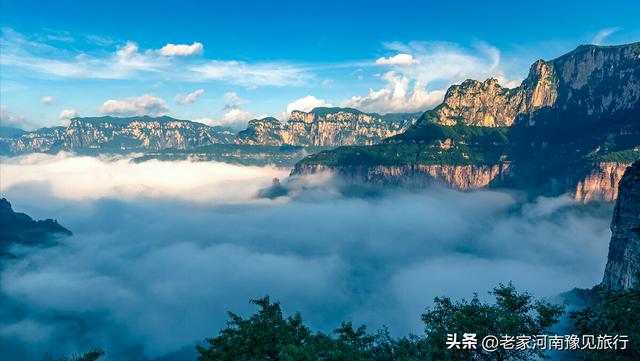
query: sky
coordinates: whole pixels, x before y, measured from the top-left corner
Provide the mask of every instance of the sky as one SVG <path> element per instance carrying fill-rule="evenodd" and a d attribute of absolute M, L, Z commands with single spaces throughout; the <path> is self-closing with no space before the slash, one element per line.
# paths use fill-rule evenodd
<path fill-rule="evenodd" d="M 530 64 L 537 59 L 552 59 L 586 43 L 607 45 L 640 41 L 639 2 L 631 1 L 590 2 L 586 1 L 539 1 L 519 8 L 512 2 L 457 1 L 453 7 L 449 2 L 423 2 L 329 1 L 306 3 L 287 1 L 254 2 L 154 1 L 29 1 L 3 0 L 0 6 L 0 92 L 2 125 L 31 129 L 43 126 L 66 125 L 71 117 L 111 115 L 120 116 L 167 114 L 174 117 L 240 128 L 251 118 L 269 115 L 285 120 L 290 110 L 309 110 L 316 106 L 348 106 L 376 113 L 424 111 L 440 103 L 447 86 L 468 79 L 496 78 L 505 86 L 517 86 L 527 73 Z"/>

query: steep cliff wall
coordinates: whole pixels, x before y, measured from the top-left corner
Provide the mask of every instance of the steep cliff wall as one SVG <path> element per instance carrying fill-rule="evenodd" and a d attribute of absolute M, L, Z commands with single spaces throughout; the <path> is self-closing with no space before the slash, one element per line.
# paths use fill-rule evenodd
<path fill-rule="evenodd" d="M 639 282 L 640 268 L 640 161 L 628 168 L 619 184 L 619 196 L 616 202 L 613 218 L 611 224 L 612 235 L 609 248 L 608 259 L 602 284 L 608 289 L 622 289 L 629 288 Z"/>
<path fill-rule="evenodd" d="M 392 185 L 413 188 L 423 188 L 436 183 L 460 190 L 472 190 L 486 188 L 512 188 L 515 183 L 518 189 L 529 189 L 541 191 L 540 181 L 533 179 L 521 179 L 524 175 L 518 169 L 517 165 L 502 163 L 491 165 L 453 165 L 431 164 L 357 166 L 330 167 L 323 165 L 298 163 L 291 174 L 296 175 L 312 174 L 319 172 L 329 172 L 337 175 L 350 182 L 371 184 L 387 186 Z M 618 184 L 629 164 L 623 163 L 608 162 L 581 166 L 577 169 L 570 169 L 563 175 L 553 180 L 554 188 L 543 189 L 546 193 L 553 195 L 568 193 L 572 194 L 577 201 L 585 203 L 597 201 L 612 202 L 618 197 Z"/>
<path fill-rule="evenodd" d="M 403 132 L 417 121 L 421 114 L 392 114 L 382 115 L 371 113 L 365 113 L 349 108 L 315 108 L 311 112 L 293 111 L 287 123 L 281 123 L 274 118 L 257 119 L 250 121 L 246 130 L 239 132 L 236 143 L 241 144 L 255 144 L 309 146 L 369 145 L 379 142 L 383 139 Z"/>
<path fill-rule="evenodd" d="M 489 166 L 479 165 L 410 165 L 388 166 L 376 166 L 366 167 L 360 166 L 338 167 L 329 167 L 318 165 L 310 165 L 298 164 L 291 173 L 295 175 L 301 175 L 322 172 L 330 172 L 354 182 L 381 185 L 394 185 L 411 188 L 421 188 L 435 184 L 443 184 L 459 190 L 471 190 L 484 188 L 495 182 L 500 182 L 509 173 L 509 165 L 505 164 Z"/>
<path fill-rule="evenodd" d="M 618 198 L 619 183 L 625 171 L 630 164 L 628 163 L 606 162 L 602 163 L 594 164 L 593 169 L 583 178 L 579 180 L 575 187 L 575 191 L 574 195 L 576 200 L 586 203 L 593 201 L 612 201 Z"/>
<path fill-rule="evenodd" d="M 583 111 L 592 117 L 613 112 L 636 109 L 640 95 L 640 72 L 637 65 L 640 51 L 640 44 L 610 47 L 582 46 L 569 53 L 551 61 L 538 60 L 532 65 L 528 76 L 519 87 L 511 89 L 503 88 L 494 78 L 482 82 L 467 80 L 461 84 L 450 87 L 446 93 L 443 103 L 432 110 L 425 113 L 421 121 L 429 121 L 445 125 L 451 125 L 461 122 L 468 125 L 487 126 L 511 126 L 519 116 L 531 113 L 541 108 L 547 107 L 565 110 L 572 109 Z"/>

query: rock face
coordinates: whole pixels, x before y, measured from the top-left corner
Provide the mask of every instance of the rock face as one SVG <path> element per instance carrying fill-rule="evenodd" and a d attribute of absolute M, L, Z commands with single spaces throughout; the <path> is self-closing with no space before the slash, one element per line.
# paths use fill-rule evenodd
<path fill-rule="evenodd" d="M 599 163 L 593 167 L 591 171 L 584 178 L 579 180 L 575 187 L 575 199 L 581 202 L 587 203 L 593 201 L 612 201 L 617 199 L 619 188 L 619 183 L 625 171 L 630 164 L 628 163 L 607 162 L 603 163 Z"/>
<path fill-rule="evenodd" d="M 2 137 L 0 142 L 4 143 L 3 149 L 10 154 L 17 154 L 29 152 L 48 152 L 62 150 L 85 150 L 90 149 L 104 151 L 157 150 L 168 148 L 187 149 L 206 145 L 231 142 L 235 136 L 234 132 L 218 127 L 211 127 L 200 123 L 166 117 L 151 117 L 144 116 L 127 118 L 106 117 L 90 118 L 73 118 L 68 127 L 62 127 L 44 128 L 22 134 L 16 137 Z"/>
<path fill-rule="evenodd" d="M 64 236 L 70 236 L 71 232 L 57 223 L 57 221 L 49 219 L 36 221 L 24 213 L 14 212 L 9 202 L 4 198 L 0 198 L 0 257 L 12 256 L 9 252 L 9 248 L 13 245 L 17 244 L 26 245 L 45 245 L 57 237 Z"/>
<path fill-rule="evenodd" d="M 638 283 L 640 275 L 640 162 L 636 162 L 628 168 L 619 184 L 619 196 L 616 202 L 611 226 L 612 234 L 609 249 L 608 259 L 602 285 L 609 289 L 627 289 Z"/>
<path fill-rule="evenodd" d="M 509 171 L 509 164 L 488 166 L 478 165 L 422 165 L 382 166 L 364 167 L 360 166 L 335 168 L 317 165 L 311 165 L 297 164 L 292 173 L 301 175 L 322 172 L 330 172 L 360 183 L 401 186 L 407 188 L 421 188 L 434 184 L 444 184 L 460 190 L 473 190 L 487 187 L 493 182 L 502 180 Z"/>
<path fill-rule="evenodd" d="M 527 189 L 551 195 L 569 192 L 581 201 L 614 200 L 617 194 L 617 185 L 625 168 L 640 156 L 640 43 L 618 46 L 582 46 L 554 60 L 534 62 L 527 77 L 518 88 L 510 89 L 502 88 L 494 78 L 481 82 L 468 80 L 449 89 L 442 104 L 424 114 L 416 123 L 404 132 L 370 147 L 345 147 L 319 153 L 303 159 L 292 173 L 305 172 L 318 168 L 353 177 L 357 181 L 379 182 L 380 178 L 386 178 L 382 183 L 425 184 L 429 182 L 398 179 L 415 177 L 438 179 L 456 188 L 465 189 L 488 186 Z M 455 174 L 472 177 L 465 183 Z M 489 172 L 485 170 L 495 168 L 509 171 Z M 443 171 L 434 171 L 433 166 L 439 166 Z"/>
<path fill-rule="evenodd" d="M 125 151 L 155 151 L 169 148 L 181 150 L 190 149 L 216 144 L 232 144 L 282 146 L 282 145 L 323 147 L 328 146 L 375 144 L 388 137 L 401 133 L 416 122 L 421 113 L 403 113 L 382 115 L 365 113 L 349 108 L 317 108 L 310 112 L 293 111 L 288 122 L 283 123 L 272 117 L 251 120 L 247 128 L 236 135 L 233 131 L 220 127 L 211 127 L 200 123 L 166 117 L 138 117 L 124 118 L 108 117 L 86 118 L 74 118 L 68 127 L 43 128 L 30 132 L 26 132 L 7 128 L 0 132 L 0 150 L 2 154 L 12 155 L 33 152 L 56 152 L 61 150 L 106 152 Z"/>
<path fill-rule="evenodd" d="M 311 112 L 293 111 L 288 121 L 284 124 L 273 118 L 258 119 L 250 121 L 247 129 L 239 133 L 236 142 L 242 144 L 286 145 L 303 146 L 322 146 L 367 145 L 378 143 L 383 139 L 403 132 L 417 121 L 421 114 L 417 113 L 405 113 L 380 115 L 373 113 L 365 113 L 349 108 L 315 108 Z"/>
<path fill-rule="evenodd" d="M 612 47 L 582 46 L 559 58 L 549 61 L 538 60 L 532 66 L 528 76 L 519 87 L 511 89 L 504 88 L 494 79 L 489 79 L 484 82 L 469 80 L 449 88 L 442 104 L 425 114 L 423 119 L 445 125 L 451 125 L 461 122 L 468 125 L 487 126 L 510 126 L 515 122 L 518 116 L 531 113 L 543 107 L 582 108 L 590 115 L 606 114 L 611 112 L 634 109 L 640 97 L 640 79 L 637 67 L 633 64 L 638 62 L 638 43 L 627 46 Z"/>

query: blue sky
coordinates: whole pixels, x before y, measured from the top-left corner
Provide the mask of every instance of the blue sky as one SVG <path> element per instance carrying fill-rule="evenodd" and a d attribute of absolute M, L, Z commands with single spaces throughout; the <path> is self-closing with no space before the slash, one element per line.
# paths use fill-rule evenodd
<path fill-rule="evenodd" d="M 469 78 L 497 77 L 504 86 L 516 86 L 526 74 L 529 66 L 537 58 L 552 59 L 584 43 L 615 44 L 640 41 L 639 3 L 635 1 L 590 2 L 586 1 L 539 1 L 518 7 L 517 2 L 371 2 L 296 2 L 114 1 L 25 1 L 3 0 L 0 9 L 1 44 L 0 91 L 3 124 L 28 128 L 64 124 L 72 116 L 160 114 L 240 127 L 250 118 L 272 114 L 282 119 L 293 108 L 306 110 L 319 105 L 349 106 L 376 112 L 422 111 L 438 104 L 447 86 Z"/>

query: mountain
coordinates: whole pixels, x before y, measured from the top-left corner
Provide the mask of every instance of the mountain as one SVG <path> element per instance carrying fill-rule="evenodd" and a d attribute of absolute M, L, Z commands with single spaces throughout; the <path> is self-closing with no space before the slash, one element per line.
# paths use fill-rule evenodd
<path fill-rule="evenodd" d="M 569 53 L 551 61 L 540 60 L 534 63 L 527 77 L 518 88 L 504 89 L 493 78 L 482 83 L 471 80 L 449 87 L 442 104 L 427 112 L 404 133 L 388 138 L 378 145 L 368 146 L 343 147 L 309 156 L 297 164 L 292 174 L 300 174 L 329 171 L 359 182 L 421 187 L 439 181 L 458 189 L 473 189 L 485 187 L 505 187 L 535 190 L 546 194 L 573 193 L 579 201 L 614 200 L 617 194 L 617 184 L 627 166 L 640 157 L 640 43 L 618 46 L 581 46 Z"/>
<path fill-rule="evenodd" d="M 0 135 L 0 142 L 4 154 L 16 154 L 32 152 L 56 152 L 62 150 L 108 152 L 151 150 L 156 150 L 168 148 L 186 149 L 206 145 L 232 142 L 235 136 L 234 132 L 221 127 L 212 127 L 199 123 L 186 120 L 180 120 L 165 116 L 159 117 L 150 117 L 146 116 L 123 118 L 106 116 L 98 117 L 72 118 L 68 127 L 60 127 L 44 128 L 11 136 Z"/>
<path fill-rule="evenodd" d="M 0 128 L 0 154 L 14 155 L 32 152 L 45 152 L 72 151 L 92 154 L 106 152 L 161 151 L 166 149 L 181 150 L 191 150 L 217 144 L 229 144 L 279 146 L 285 145 L 311 147 L 322 147 L 359 144 L 374 144 L 387 137 L 403 132 L 420 117 L 420 113 L 406 114 L 402 113 L 381 115 L 373 113 L 365 113 L 349 108 L 317 108 L 308 113 L 297 111 L 292 112 L 289 121 L 284 124 L 272 117 L 251 120 L 247 128 L 236 135 L 234 131 L 218 126 L 213 127 L 193 121 L 175 119 L 167 116 L 157 117 L 144 116 L 124 118 L 106 116 L 73 118 L 68 127 L 57 127 L 43 128 L 29 132 L 13 128 Z"/>
<path fill-rule="evenodd" d="M 628 289 L 640 281 L 640 160 L 627 169 L 619 185 L 619 195 L 615 205 L 614 214 L 611 224 L 612 236 L 610 242 L 608 258 L 602 285 L 609 289 Z"/>
<path fill-rule="evenodd" d="M 0 198 L 0 257 L 11 256 L 9 252 L 10 247 L 17 244 L 22 245 L 46 245 L 56 238 L 62 236 L 69 236 L 73 234 L 70 231 L 58 224 L 57 221 L 50 219 L 36 221 L 24 213 L 14 212 L 10 203 L 4 198 Z"/>
<path fill-rule="evenodd" d="M 378 143 L 383 139 L 403 132 L 416 122 L 422 113 L 393 113 L 382 115 L 374 113 L 366 113 L 350 108 L 336 108 L 318 107 L 309 112 L 295 111 L 291 112 L 289 119 L 286 123 L 282 123 L 273 117 L 250 120 L 246 130 L 239 132 L 236 142 L 240 144 L 257 144 L 278 146 L 283 145 L 306 146 L 314 146 L 369 145 Z"/>

